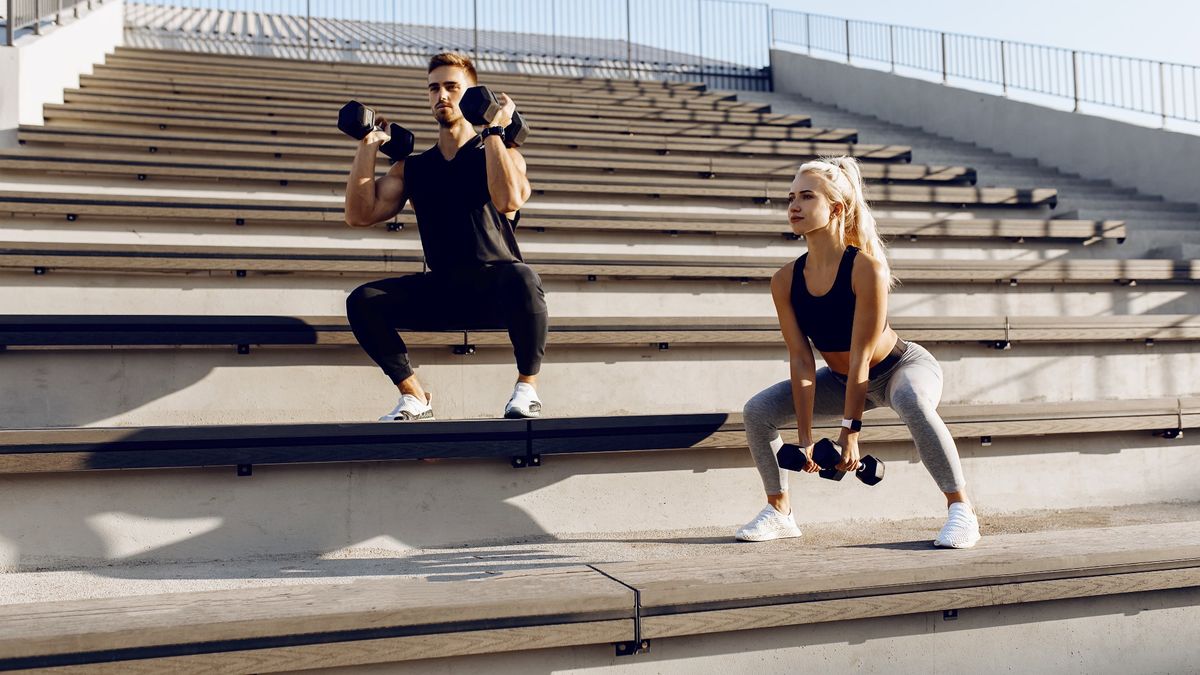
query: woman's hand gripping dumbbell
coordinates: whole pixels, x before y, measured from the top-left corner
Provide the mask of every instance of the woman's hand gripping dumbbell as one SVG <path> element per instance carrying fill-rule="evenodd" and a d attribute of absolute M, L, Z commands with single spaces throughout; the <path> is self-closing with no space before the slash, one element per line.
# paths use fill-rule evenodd
<path fill-rule="evenodd" d="M 842 450 L 836 442 L 826 438 L 816 443 L 812 450 L 812 459 L 808 457 L 802 448 L 796 445 L 785 443 L 777 453 L 777 457 L 780 467 L 788 470 L 812 472 L 819 466 L 819 476 L 829 480 L 840 481 L 846 472 L 836 469 L 837 465 L 842 462 Z M 885 473 L 885 464 L 869 454 L 861 458 L 855 471 L 855 476 L 866 485 L 873 486 L 882 481 Z"/>

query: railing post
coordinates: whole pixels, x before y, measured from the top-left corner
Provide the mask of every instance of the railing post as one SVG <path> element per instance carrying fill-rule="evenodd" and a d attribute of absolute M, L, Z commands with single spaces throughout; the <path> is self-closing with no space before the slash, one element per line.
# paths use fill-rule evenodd
<path fill-rule="evenodd" d="M 845 26 L 845 33 L 846 51 L 847 63 L 851 64 L 851 37 L 850 22 L 849 18 L 844 20 Z"/>
<path fill-rule="evenodd" d="M 1007 81 L 1006 54 L 1005 41 L 1000 41 L 1000 62 L 1002 86 L 1002 92 L 1005 97 L 1008 93 Z"/>
<path fill-rule="evenodd" d="M 947 41 L 945 32 L 940 32 L 941 52 L 941 61 L 942 68 L 943 84 L 948 84 L 947 49 Z"/>
<path fill-rule="evenodd" d="M 34 0 L 34 35 L 41 35 L 40 19 L 41 19 L 41 0 Z"/>
<path fill-rule="evenodd" d="M 1079 68 L 1078 51 L 1072 50 L 1072 65 L 1073 87 L 1073 99 L 1074 103 L 1073 112 L 1079 112 L 1080 108 L 1079 83 Z"/>
<path fill-rule="evenodd" d="M 1165 63 L 1160 61 L 1159 66 L 1160 92 L 1160 101 L 1162 121 L 1162 127 L 1166 129 L 1168 114 L 1167 115 L 1166 95 L 1167 83 L 1165 74 L 1166 72 Z"/>
<path fill-rule="evenodd" d="M 810 57 L 812 54 L 811 29 L 811 14 L 805 13 L 805 24 L 806 42 L 807 52 Z"/>
<path fill-rule="evenodd" d="M 478 4 L 478 0 L 472 0 L 473 16 L 473 57 L 477 62 L 479 58 L 479 37 Z"/>
<path fill-rule="evenodd" d="M 62 0 L 57 0 L 57 8 L 55 16 L 55 21 L 56 25 L 62 25 L 62 20 L 61 16 L 62 12 Z"/>
<path fill-rule="evenodd" d="M 306 0 L 306 31 L 305 35 L 306 47 L 306 59 L 311 60 L 312 52 L 311 13 L 311 0 Z"/>

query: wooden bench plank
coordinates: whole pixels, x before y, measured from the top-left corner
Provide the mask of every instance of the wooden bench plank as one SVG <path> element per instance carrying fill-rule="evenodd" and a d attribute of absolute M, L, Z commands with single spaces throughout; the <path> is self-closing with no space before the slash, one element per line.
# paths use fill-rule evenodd
<path fill-rule="evenodd" d="M 324 156 L 346 158 L 348 148 L 346 136 L 290 140 L 285 146 L 274 140 L 265 140 L 261 134 L 221 134 L 216 132 L 170 133 L 148 128 L 139 133 L 128 133 L 122 125 L 112 123 L 105 126 L 62 122 L 46 127 L 22 127 L 20 134 L 23 141 L 63 142 L 75 147 L 116 147 L 144 149 L 156 154 L 160 146 L 195 152 L 258 154 L 276 158 Z M 603 146 L 615 152 L 667 155 L 675 154 L 690 155 L 701 154 L 705 157 L 741 157 L 747 154 L 786 158 L 791 161 L 825 155 L 850 154 L 863 161 L 905 162 L 911 160 L 911 149 L 905 146 L 880 146 L 782 141 L 711 139 L 675 139 L 671 137 L 648 136 L 635 138 L 599 135 Z M 579 134 L 563 139 L 546 138 L 533 138 L 523 149 L 573 149 L 581 146 Z"/>
<path fill-rule="evenodd" d="M 251 156 L 232 150 L 219 156 L 171 153 L 174 141 L 159 144 L 157 153 L 103 150 L 83 148 L 36 145 L 0 151 L 5 167 L 14 170 L 62 170 L 61 165 L 82 161 L 89 163 L 88 171 L 133 176 L 190 176 L 214 178 L 309 181 L 324 181 L 323 175 L 344 177 L 348 171 L 345 158 L 332 153 L 316 153 L 306 158 L 291 156 L 288 160 Z M 583 173 L 626 173 L 643 175 L 682 174 L 691 177 L 716 178 L 775 177 L 786 184 L 794 175 L 798 165 L 793 159 L 743 158 L 731 156 L 712 157 L 626 153 L 581 149 L 571 150 L 551 147 L 522 148 L 522 152 L 532 168 L 553 168 L 556 172 Z M 976 172 L 968 167 L 875 163 L 865 163 L 860 167 L 867 182 L 975 183 Z M 64 139 L 51 133 L 22 136 L 24 141 L 56 143 Z M 382 155 L 378 162 L 378 171 L 383 172 L 391 165 Z"/>
<path fill-rule="evenodd" d="M 654 638 L 727 629 L 731 626 L 762 627 L 946 609 L 1019 603 L 1046 599 L 1195 585 L 1200 579 L 1200 522 L 1183 522 L 1157 525 L 1028 533 L 989 538 L 984 546 L 947 555 L 923 542 L 894 546 L 856 546 L 840 549 L 769 551 L 731 561 L 723 557 L 665 561 L 599 564 L 596 568 L 639 590 L 643 637 Z M 960 593 L 971 588 L 980 592 Z"/>
<path fill-rule="evenodd" d="M 534 194 L 554 194 L 692 196 L 749 200 L 761 203 L 786 200 L 789 187 L 783 180 L 741 179 L 709 179 L 693 176 L 636 176 L 610 175 L 603 172 L 569 174 L 535 164 L 528 169 Z M 884 184 L 872 186 L 868 192 L 869 199 L 878 204 L 906 204 L 1004 206 L 1056 206 L 1058 192 L 1052 189 L 986 188 L 933 185 L 924 186 Z M 91 175 L 108 173 L 129 174 L 131 168 L 103 160 L 86 160 L 77 157 L 74 161 L 0 161 L 0 168 L 13 168 L 28 172 L 43 170 Z M 286 171 L 282 175 L 284 181 L 311 182 L 327 185 L 345 184 L 346 177 L 331 171 L 324 173 Z M 173 175 L 182 178 L 203 177 L 204 172 L 185 167 L 177 167 Z M 235 172 L 226 172 L 228 177 L 235 177 Z"/>
<path fill-rule="evenodd" d="M 179 273 L 212 271 L 311 274 L 400 274 L 421 271 L 423 266 L 418 252 L 298 248 L 292 251 L 246 247 L 213 247 L 124 244 L 77 244 L 34 242 L 6 242 L 0 245 L 0 268 L 46 272 L 55 270 L 96 271 L 127 274 L 138 272 Z M 1127 285 L 1142 282 L 1191 284 L 1200 280 L 1200 261 L 1166 260 L 1084 260 L 1060 259 L 1040 261 L 903 260 L 892 261 L 893 272 L 902 283 L 979 283 L 986 284 L 1119 283 Z M 531 253 L 525 259 L 541 276 L 599 278 L 766 280 L 792 258 L 715 256 Z"/>
<path fill-rule="evenodd" d="M 624 134 L 584 131 L 557 131 L 550 129 L 531 134 L 526 144 L 531 147 L 592 145 L 647 152 L 695 152 L 735 154 L 762 153 L 814 156 L 819 155 L 844 154 L 866 159 L 910 161 L 912 148 L 906 146 L 885 146 L 824 141 L 719 137 L 708 134 L 697 136 L 652 133 Z M 263 142 L 263 136 L 279 130 L 279 125 L 264 121 L 206 120 L 171 118 L 155 115 L 138 116 L 125 114 L 64 110 L 48 111 L 45 118 L 47 128 L 84 130 L 92 133 L 127 134 L 134 130 L 148 140 L 155 136 L 154 131 L 169 131 L 178 140 L 220 141 L 241 140 Z M 331 125 L 294 126 L 284 130 L 296 139 L 289 139 L 283 149 L 294 143 L 323 140 L 327 146 L 335 144 L 344 149 L 353 147 L 353 142 Z M 274 152 L 281 151 L 280 143 L 274 142 Z"/>
<path fill-rule="evenodd" d="M 344 317 L 148 315 L 45 315 L 0 315 L 0 345 L 9 348 L 109 348 L 127 346 L 178 348 L 193 346 L 305 346 L 357 344 Z M 1200 340 L 1200 318 L 1191 314 L 1093 317 L 1021 317 L 983 316 L 891 317 L 888 322 L 907 339 L 925 343 L 973 343 L 1006 347 L 1015 342 L 1057 342 L 1186 341 Z M 656 346 L 733 344 L 783 346 L 775 317 L 551 317 L 549 343 L 563 345 Z M 509 338 L 501 326 L 435 331 L 403 331 L 407 342 L 413 345 L 454 347 L 509 345 Z M 1044 328 L 1020 329 L 1026 323 Z"/>
<path fill-rule="evenodd" d="M 737 124 L 721 120 L 656 120 L 649 116 L 632 119 L 580 119 L 561 113 L 522 112 L 528 124 L 539 134 L 568 138 L 574 134 L 586 138 L 596 135 L 669 135 L 708 138 L 805 140 L 820 142 L 852 143 L 857 141 L 857 132 L 849 129 L 831 129 L 751 123 Z M 176 128 L 183 125 L 224 128 L 272 129 L 283 134 L 294 133 L 309 134 L 318 129 L 336 129 L 337 109 L 321 114 L 304 114 L 299 111 L 272 113 L 237 108 L 231 112 L 212 111 L 204 107 L 171 107 L 146 103 L 134 106 L 103 103 L 73 103 L 66 104 L 44 104 L 43 113 L 45 120 L 71 119 L 113 121 L 124 117 L 135 123 L 151 122 Z M 412 131 L 434 127 L 428 111 L 401 109 L 386 118 Z"/>
<path fill-rule="evenodd" d="M 75 220 L 83 218 L 161 219 L 218 221 L 229 224 L 326 223 L 344 225 L 342 206 L 324 202 L 220 199 L 175 197 L 155 198 L 110 194 L 90 196 L 79 194 L 64 195 L 0 190 L 0 211 L 40 216 L 60 215 Z M 780 212 L 757 215 L 687 214 L 627 210 L 615 211 L 587 211 L 534 208 L 522 211 L 520 230 L 635 231 L 671 234 L 688 233 L 750 235 L 793 238 Z M 1064 219 L 948 217 L 940 214 L 891 216 L 877 211 L 877 226 L 884 237 L 905 236 L 911 240 L 925 238 L 1073 239 L 1077 240 L 1112 239 L 1123 243 L 1127 232 L 1124 221 L 1099 221 Z M 404 229 L 417 227 L 411 211 L 404 211 L 391 222 Z"/>
<path fill-rule="evenodd" d="M 631 120 L 681 123 L 698 122 L 721 123 L 732 125 L 768 125 L 802 128 L 812 124 L 808 117 L 762 112 L 609 106 L 549 101 L 540 96 L 519 101 L 519 109 L 527 120 L 539 119 L 538 128 L 550 122 L 565 121 L 583 122 L 588 120 L 618 123 Z M 123 92 L 111 89 L 99 90 L 88 89 L 65 89 L 64 100 L 67 105 L 114 106 L 120 109 L 154 109 L 168 111 L 190 111 L 229 114 L 279 115 L 280 102 L 259 97 L 227 98 L 214 99 L 200 95 L 152 95 L 147 92 Z M 392 120 L 400 112 L 409 116 L 420 116 L 424 124 L 430 121 L 428 106 L 423 99 L 390 95 L 385 92 L 372 92 L 370 96 L 359 95 L 356 99 Z M 309 118 L 325 120 L 335 119 L 340 108 L 346 101 L 334 96 L 314 96 L 308 99 L 287 104 L 286 111 L 289 116 L 299 119 Z M 857 133 L 852 128 L 847 133 Z"/>
<path fill-rule="evenodd" d="M 282 101 L 293 99 L 304 100 L 313 97 L 336 97 L 349 100 L 375 87 L 396 92 L 397 82 L 388 80 L 379 85 L 343 85 L 339 84 L 319 86 L 302 83 L 287 84 L 243 76 L 232 79 L 228 77 L 161 75 L 153 73 L 136 73 L 95 65 L 92 74 L 80 75 L 80 87 L 84 89 L 119 89 L 125 91 L 171 91 L 189 95 L 240 96 L 268 97 Z M 610 92 L 592 89 L 577 88 L 561 92 L 563 102 L 596 105 L 625 105 L 648 108 L 688 109 L 682 101 L 696 101 L 698 109 L 728 109 L 727 105 L 713 102 L 703 95 L 688 97 L 634 92 Z M 531 84 L 505 88 L 517 101 L 546 94 L 546 85 Z M 403 87 L 398 91 L 422 92 L 423 83 Z"/>
<path fill-rule="evenodd" d="M 177 658 L 199 653 L 226 665 L 231 660 L 214 656 L 223 652 L 241 652 L 260 668 L 272 663 L 295 669 L 315 662 L 296 662 L 287 647 L 353 646 L 351 652 L 376 640 L 394 640 L 383 654 L 376 645 L 367 659 L 353 656 L 336 663 L 368 663 L 530 648 L 524 641 L 504 644 L 499 638 L 523 636 L 551 646 L 633 640 L 634 597 L 631 590 L 587 567 L 575 565 L 531 574 L 507 574 L 483 581 L 360 580 L 353 583 L 257 588 L 0 606 L 0 669 L 53 667 L 98 662 Z M 173 663 L 196 666 L 196 660 L 182 659 Z"/>
<path fill-rule="evenodd" d="M 570 418 L 525 420 L 442 421 L 400 425 L 371 423 L 279 425 L 218 425 L 193 427 L 0 429 L 0 474 L 126 469 L 403 460 L 426 458 L 475 459 L 519 459 L 530 463 L 540 455 L 640 451 L 680 451 L 696 448 L 744 450 L 745 434 L 740 413 L 709 413 L 701 414 Z M 939 411 L 954 438 L 1011 437 L 1152 431 L 1159 434 L 1200 427 L 1200 399 L 1155 399 L 995 405 L 941 406 Z M 911 441 L 909 430 L 892 410 L 881 408 L 865 412 L 862 443 Z M 818 419 L 813 427 L 816 437 L 836 435 L 836 419 Z"/>

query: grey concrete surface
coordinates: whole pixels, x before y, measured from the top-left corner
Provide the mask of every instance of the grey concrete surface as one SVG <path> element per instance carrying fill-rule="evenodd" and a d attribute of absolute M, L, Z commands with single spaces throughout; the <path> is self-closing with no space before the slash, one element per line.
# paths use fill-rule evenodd
<path fill-rule="evenodd" d="M 597 533 L 580 537 L 562 536 L 527 537 L 501 544 L 447 548 L 416 548 L 404 551 L 357 546 L 324 556 L 245 557 L 226 561 L 192 561 L 168 564 L 122 563 L 67 569 L 0 573 L 0 604 L 10 604 L 298 584 L 343 583 L 349 580 L 389 578 L 416 578 L 430 582 L 481 579 L 507 574 L 605 562 L 676 559 L 715 555 L 728 556 L 733 565 L 740 559 L 750 560 L 761 551 L 826 549 L 866 544 L 931 540 L 943 522 L 941 518 L 848 519 L 832 522 L 802 522 L 803 538 L 760 543 L 734 542 L 730 527 Z M 1011 513 L 980 512 L 983 547 L 993 535 L 1200 520 L 1200 502 L 1173 502 L 1106 508 L 1033 510 Z"/>

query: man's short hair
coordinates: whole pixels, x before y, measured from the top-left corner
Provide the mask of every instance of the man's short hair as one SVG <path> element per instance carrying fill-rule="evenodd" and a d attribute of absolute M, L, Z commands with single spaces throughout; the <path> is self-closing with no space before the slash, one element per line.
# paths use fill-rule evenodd
<path fill-rule="evenodd" d="M 477 75 L 475 67 L 470 58 L 463 54 L 455 52 L 445 52 L 434 55 L 430 60 L 427 73 L 430 73 L 437 68 L 443 66 L 453 66 L 461 68 L 466 72 L 472 84 L 477 84 Z"/>

